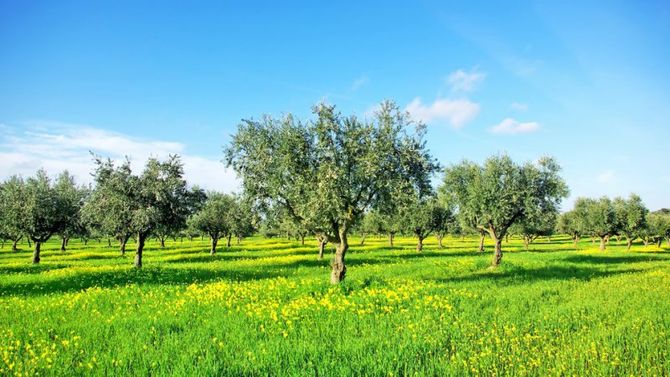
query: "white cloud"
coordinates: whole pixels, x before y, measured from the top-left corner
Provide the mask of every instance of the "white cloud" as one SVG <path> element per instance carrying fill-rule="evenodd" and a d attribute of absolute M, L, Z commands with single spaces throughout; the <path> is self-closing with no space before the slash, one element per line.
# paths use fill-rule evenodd
<path fill-rule="evenodd" d="M 474 91 L 479 84 L 484 81 L 486 76 L 484 73 L 478 72 L 476 68 L 475 68 L 468 72 L 461 69 L 451 73 L 447 78 L 447 82 L 451 89 L 456 92 L 469 92 Z"/>
<path fill-rule="evenodd" d="M 528 110 L 528 105 L 524 103 L 514 102 L 510 105 L 510 107 L 511 109 L 517 111 L 523 112 Z"/>
<path fill-rule="evenodd" d="M 366 76 L 362 76 L 358 78 L 352 83 L 351 90 L 353 92 L 357 91 L 368 84 L 370 81 L 368 77 Z"/>
<path fill-rule="evenodd" d="M 615 178 L 615 172 L 612 170 L 606 170 L 597 175 L 596 179 L 598 183 L 605 184 L 607 184 L 613 182 Z"/>
<path fill-rule="evenodd" d="M 0 179 L 16 174 L 26 177 L 34 175 L 36 169 L 43 168 L 51 175 L 55 175 L 66 169 L 72 173 L 80 183 L 89 183 L 93 180 L 91 176 L 94 166 L 90 152 L 119 161 L 129 156 L 134 170 L 141 170 L 148 157 L 165 158 L 171 154 L 179 154 L 184 164 L 185 176 L 190 185 L 198 185 L 207 189 L 230 192 L 239 189 L 239 184 L 234 173 L 217 160 L 184 153 L 185 147 L 182 143 L 138 138 L 119 133 L 88 126 L 48 122 L 42 122 L 38 126 L 22 131 L 12 129 L 0 139 Z"/>
<path fill-rule="evenodd" d="M 407 105 L 405 109 L 411 116 L 414 120 L 426 123 L 437 122 L 435 123 L 445 122 L 456 128 L 460 128 L 473 119 L 479 112 L 480 108 L 479 104 L 473 102 L 467 99 L 458 99 L 454 100 L 448 99 L 437 99 L 431 104 L 427 105 L 423 104 L 420 98 L 418 96 Z"/>
<path fill-rule="evenodd" d="M 500 123 L 490 128 L 490 131 L 497 134 L 510 134 L 527 133 L 531 133 L 536 131 L 540 128 L 540 124 L 536 122 L 520 122 L 515 120 L 511 118 L 506 118 Z"/>

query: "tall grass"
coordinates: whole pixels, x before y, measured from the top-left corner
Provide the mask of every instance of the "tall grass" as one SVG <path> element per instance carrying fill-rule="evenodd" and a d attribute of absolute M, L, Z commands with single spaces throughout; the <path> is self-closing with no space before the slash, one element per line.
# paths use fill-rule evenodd
<path fill-rule="evenodd" d="M 448 239 L 443 250 L 432 239 L 420 254 L 414 250 L 414 239 L 397 239 L 395 249 L 387 248 L 385 239 L 368 237 L 363 247 L 353 239 L 348 261 L 348 279 L 338 287 L 328 284 L 329 260 L 318 261 L 315 241 L 303 246 L 285 240 L 254 238 L 210 257 L 206 241 L 169 242 L 164 250 L 150 242 L 145 253 L 145 267 L 139 271 L 132 268 L 132 252 L 124 257 L 104 244 L 71 242 L 68 252 L 60 252 L 55 240 L 45 246 L 41 265 L 32 266 L 26 244 L 19 252 L 0 251 L 0 375 L 414 375 L 668 375 L 670 366 L 670 252 L 665 248 L 635 246 L 631 252 L 612 241 L 604 253 L 586 240 L 575 248 L 567 238 L 536 241 L 526 252 L 518 239 L 504 245 L 503 265 L 494 270 L 488 268 L 491 255 L 476 253 L 476 239 Z"/>

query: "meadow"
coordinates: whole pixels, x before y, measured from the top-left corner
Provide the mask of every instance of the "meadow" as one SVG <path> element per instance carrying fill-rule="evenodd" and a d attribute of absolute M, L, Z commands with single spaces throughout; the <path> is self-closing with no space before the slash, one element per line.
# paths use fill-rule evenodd
<path fill-rule="evenodd" d="M 124 257 L 105 243 L 71 241 L 67 252 L 58 251 L 58 239 L 44 245 L 41 265 L 30 265 L 31 253 L 25 243 L 18 252 L 0 249 L 0 375 L 335 375 L 437 375 L 534 375 L 620 375 L 653 376 L 669 375 L 670 366 L 670 248 L 636 244 L 630 253 L 613 239 L 604 253 L 587 239 L 576 247 L 565 237 L 536 240 L 527 252 L 518 238 L 503 244 L 505 253 L 501 267 L 489 269 L 492 247 L 488 239 L 486 254 L 476 253 L 477 239 L 447 238 L 444 249 L 439 249 L 434 238 L 428 239 L 423 252 L 417 254 L 413 238 L 397 238 L 392 250 L 383 238 L 368 237 L 364 246 L 352 238 L 346 281 L 336 286 L 329 285 L 329 259 L 317 260 L 317 243 L 311 240 L 305 245 L 283 239 L 249 238 L 210 257 L 206 240 L 168 242 L 163 250 L 152 240 L 145 250 L 145 265 L 140 271 L 132 268 L 132 251 Z"/>

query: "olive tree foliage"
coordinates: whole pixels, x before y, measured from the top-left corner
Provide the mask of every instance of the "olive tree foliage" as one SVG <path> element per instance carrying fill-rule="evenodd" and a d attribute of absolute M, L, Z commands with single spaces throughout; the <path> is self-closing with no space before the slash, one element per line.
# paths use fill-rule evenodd
<path fill-rule="evenodd" d="M 24 210 L 26 214 L 22 227 L 24 232 L 34 244 L 33 263 L 38 264 L 41 259 L 41 244 L 49 240 L 54 235 L 64 230 L 68 222 L 69 217 L 75 210 L 73 202 L 63 195 L 63 191 L 53 184 L 45 171 L 40 168 L 35 176 L 27 179 L 25 186 L 25 203 Z M 56 181 L 61 184 L 68 179 L 69 174 L 64 171 Z"/>
<path fill-rule="evenodd" d="M 432 233 L 442 229 L 447 228 L 445 224 L 447 220 L 446 211 L 438 202 L 436 197 L 430 196 L 423 198 L 415 198 L 408 203 L 402 210 L 403 215 L 401 217 L 405 229 L 414 235 L 417 239 L 417 244 L 416 248 L 417 252 L 423 251 L 423 242 Z"/>
<path fill-rule="evenodd" d="M 407 115 L 391 102 L 383 102 L 372 121 L 363 121 L 353 116 L 343 116 L 331 105 L 321 104 L 314 107 L 314 121 L 301 122 L 290 115 L 277 119 L 267 116 L 258 121 L 246 120 L 241 123 L 229 146 L 225 147 L 225 161 L 241 176 L 244 192 L 259 201 L 267 201 L 284 208 L 290 216 L 309 227 L 314 234 L 322 234 L 332 243 L 337 244 L 331 272 L 331 283 L 339 283 L 346 275 L 345 256 L 349 247 L 348 236 L 351 229 L 369 209 L 392 205 L 396 193 L 412 188 L 424 191 L 429 189 L 431 175 L 438 167 L 427 151 L 423 139 L 425 128 L 422 124 L 413 124 Z"/>
<path fill-rule="evenodd" d="M 514 225 L 513 224 L 511 232 L 521 236 L 526 250 L 529 248 L 529 244 L 536 240 L 539 236 L 548 237 L 554 234 L 558 217 L 558 208 L 552 208 L 551 210 L 543 212 L 540 208 L 535 208 L 535 211 L 530 214 Z"/>
<path fill-rule="evenodd" d="M 190 217 L 188 221 L 188 226 L 208 235 L 211 240 L 211 244 L 210 255 L 216 254 L 218 242 L 220 238 L 228 237 L 232 233 L 233 223 L 233 213 L 236 209 L 235 198 L 230 195 L 213 192 L 209 192 L 201 209 Z"/>
<path fill-rule="evenodd" d="M 598 199 L 586 198 L 578 198 L 575 203 L 574 211 L 583 222 L 585 232 L 595 237 L 600 238 L 600 250 L 604 252 L 609 237 L 617 234 L 619 230 L 619 224 L 614 206 L 612 200 L 606 197 L 602 197 Z"/>
<path fill-rule="evenodd" d="M 467 161 L 450 167 L 445 170 L 444 186 L 443 190 L 454 193 L 459 212 L 467 222 L 488 233 L 494 242 L 495 248 L 492 265 L 496 266 L 500 264 L 502 257 L 501 242 L 512 225 L 522 222 L 537 213 L 556 213 L 562 199 L 568 195 L 568 188 L 559 174 L 561 167 L 551 158 L 542 158 L 536 163 L 515 164 L 507 155 L 489 157 L 481 166 Z"/>
<path fill-rule="evenodd" d="M 659 211 L 655 211 L 646 215 L 645 227 L 641 230 L 640 235 L 646 247 L 651 243 L 656 243 L 659 248 L 663 240 L 665 237 L 670 247 L 670 216 Z"/>
<path fill-rule="evenodd" d="M 635 194 L 631 194 L 628 199 L 625 199 L 618 197 L 614 199 L 613 204 L 618 224 L 618 229 L 620 233 L 626 237 L 627 243 L 627 251 L 630 251 L 633 241 L 641 235 L 646 226 L 646 219 L 649 212 L 639 196 Z"/>
<path fill-rule="evenodd" d="M 95 157 L 96 168 L 94 175 L 95 189 L 91 194 L 82 211 L 86 222 L 90 224 L 102 234 L 115 239 L 119 242 L 119 250 L 121 254 L 125 254 L 127 241 L 133 234 L 132 222 L 133 218 L 133 211 L 136 207 L 134 201 L 137 179 L 132 174 L 130 161 L 126 160 L 119 166 L 115 166 L 111 159 L 104 160 Z"/>
<path fill-rule="evenodd" d="M 85 202 L 90 194 L 90 189 L 85 186 L 78 187 L 73 176 L 65 170 L 57 179 L 54 187 L 62 201 L 63 213 L 67 220 L 63 225 L 62 229 L 58 232 L 61 238 L 61 243 L 60 250 L 65 252 L 70 237 L 86 237 L 88 232 L 88 228 L 85 217 L 82 210 Z"/>
<path fill-rule="evenodd" d="M 560 233 L 569 235 L 573 241 L 575 248 L 578 242 L 582 235 L 586 233 L 583 219 L 579 216 L 580 215 L 573 210 L 564 213 L 559 216 L 557 224 L 557 231 Z"/>
<path fill-rule="evenodd" d="M 444 183 L 438 187 L 438 196 L 442 202 L 454 211 L 459 226 L 453 228 L 459 230 L 464 234 L 476 233 L 479 237 L 479 241 L 478 252 L 484 252 L 484 243 L 487 232 L 484 228 L 479 225 L 483 223 L 482 213 L 479 211 L 470 210 L 459 204 L 459 200 L 472 200 L 465 191 L 457 192 L 453 188 L 462 188 L 468 184 L 468 180 L 474 179 L 480 172 L 480 166 L 473 162 L 468 161 L 464 161 L 459 164 L 451 167 L 445 170 Z"/>
<path fill-rule="evenodd" d="M 0 185 L 0 234 L 2 238 L 12 242 L 12 251 L 16 251 L 18 242 L 25 236 L 25 230 L 24 226 L 28 221 L 28 213 L 26 210 L 26 182 L 20 177 L 16 176 L 12 176 Z"/>
<path fill-rule="evenodd" d="M 92 199 L 103 201 L 95 204 L 108 209 L 105 216 L 122 217 L 129 221 L 116 223 L 112 222 L 119 235 L 134 235 L 136 239 L 136 252 L 134 264 L 139 269 L 142 265 L 142 257 L 146 239 L 157 229 L 162 226 L 169 226 L 179 230 L 185 227 L 186 220 L 194 206 L 194 194 L 189 190 L 183 177 L 183 165 L 178 155 L 172 155 L 163 162 L 152 157 L 148 160 L 143 171 L 140 175 L 133 175 L 128 161 L 116 167 L 111 160 L 94 159 L 97 165 L 95 173 L 96 191 L 101 190 L 98 196 L 94 195 Z M 106 195 L 110 197 L 108 201 Z"/>

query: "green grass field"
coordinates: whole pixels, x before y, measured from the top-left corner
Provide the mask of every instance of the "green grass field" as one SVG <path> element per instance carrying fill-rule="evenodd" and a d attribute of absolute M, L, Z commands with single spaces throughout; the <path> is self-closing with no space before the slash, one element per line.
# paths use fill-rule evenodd
<path fill-rule="evenodd" d="M 603 253 L 586 240 L 576 248 L 565 238 L 537 241 L 525 252 L 519 239 L 504 244 L 503 266 L 489 270 L 491 244 L 484 255 L 476 252 L 477 239 L 448 239 L 446 249 L 438 249 L 433 238 L 419 255 L 411 238 L 396 240 L 396 249 L 387 248 L 385 239 L 368 239 L 363 247 L 354 238 L 348 257 L 347 281 L 339 286 L 329 285 L 329 260 L 317 261 L 314 241 L 305 246 L 280 239 L 249 238 L 227 251 L 224 246 L 213 258 L 207 251 L 207 242 L 170 242 L 164 250 L 151 243 L 145 253 L 145 266 L 140 272 L 131 268 L 133 252 L 122 258 L 115 249 L 92 242 L 87 247 L 73 240 L 67 252 L 59 252 L 57 239 L 46 245 L 41 265 L 32 267 L 30 250 L 10 252 L 7 244 L 0 254 L 0 375 L 386 375 L 578 375 L 668 375 L 670 366 L 670 251 L 665 247 L 635 245 L 630 253 L 613 241 Z"/>

